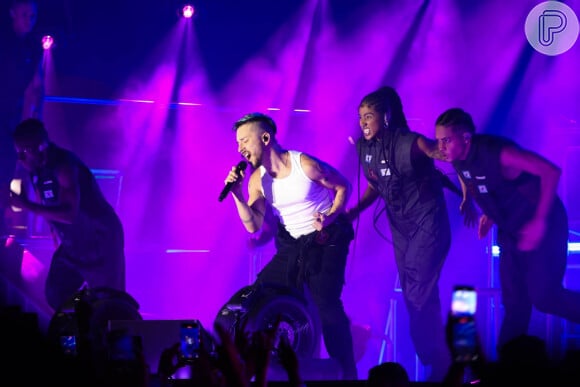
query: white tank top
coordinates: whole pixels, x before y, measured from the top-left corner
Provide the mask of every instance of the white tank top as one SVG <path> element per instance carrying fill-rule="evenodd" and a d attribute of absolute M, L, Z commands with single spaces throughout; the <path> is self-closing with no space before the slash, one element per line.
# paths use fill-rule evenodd
<path fill-rule="evenodd" d="M 262 192 L 267 200 L 272 204 L 275 213 L 292 237 L 296 238 L 315 232 L 313 215 L 317 212 L 327 212 L 332 206 L 332 198 L 330 190 L 315 182 L 306 176 L 301 166 L 300 160 L 302 152 L 294 151 L 289 151 L 291 163 L 291 172 L 287 177 L 279 179 L 269 175 L 263 166 L 261 168 Z"/>

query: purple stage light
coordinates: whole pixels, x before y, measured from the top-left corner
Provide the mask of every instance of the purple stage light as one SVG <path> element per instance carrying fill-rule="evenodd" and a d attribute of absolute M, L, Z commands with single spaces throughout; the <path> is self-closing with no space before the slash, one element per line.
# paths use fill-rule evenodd
<path fill-rule="evenodd" d="M 195 11 L 194 7 L 191 5 L 185 5 L 182 10 L 183 17 L 188 18 L 190 18 L 194 15 Z"/>
<path fill-rule="evenodd" d="M 54 41 L 53 37 L 49 35 L 45 35 L 42 39 L 42 46 L 44 50 L 49 50 L 52 46 L 54 42 Z"/>

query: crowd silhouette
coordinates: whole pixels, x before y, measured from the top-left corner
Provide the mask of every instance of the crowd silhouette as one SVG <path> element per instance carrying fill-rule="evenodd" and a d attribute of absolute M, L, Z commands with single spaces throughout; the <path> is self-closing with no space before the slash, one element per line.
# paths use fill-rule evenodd
<path fill-rule="evenodd" d="M 92 307 L 86 301 L 88 295 L 79 293 L 73 313 L 77 328 L 73 335 L 64 334 L 72 332 L 45 333 L 39 328 L 37 315 L 16 305 L 4 305 L 0 312 L 0 331 L 3 354 L 2 367 L 5 375 L 13 374 L 11 385 L 18 386 L 39 384 L 80 385 L 93 387 L 116 386 L 122 387 L 191 386 L 223 387 L 268 386 L 274 384 L 269 380 L 269 370 L 273 365 L 284 369 L 288 380 L 277 385 L 297 387 L 307 386 L 317 382 L 305 380 L 301 374 L 300 359 L 296 354 L 289 339 L 275 322 L 270 328 L 249 332 L 244 325 L 234 332 L 216 320 L 208 340 L 202 340 L 197 357 L 192 361 L 185 361 L 181 355 L 179 341 L 163 350 L 159 355 L 158 369 L 150 369 L 144 356 L 141 338 L 121 330 L 101 331 L 95 325 Z M 405 387 L 413 385 L 456 387 L 472 385 L 493 386 L 544 385 L 546 386 L 575 386 L 580 375 L 580 351 L 569 349 L 561 359 L 551 358 L 544 339 L 531 335 L 521 335 L 498 349 L 498 360 L 490 361 L 479 345 L 476 360 L 465 362 L 453 361 L 443 382 L 412 382 L 403 366 L 396 362 L 385 362 L 370 368 L 366 380 L 352 381 L 358 385 L 372 387 Z M 175 378 L 182 369 L 188 369 L 189 378 Z M 449 336 L 450 319 L 447 324 L 448 346 L 453 350 Z M 336 385 L 350 382 L 337 380 Z"/>

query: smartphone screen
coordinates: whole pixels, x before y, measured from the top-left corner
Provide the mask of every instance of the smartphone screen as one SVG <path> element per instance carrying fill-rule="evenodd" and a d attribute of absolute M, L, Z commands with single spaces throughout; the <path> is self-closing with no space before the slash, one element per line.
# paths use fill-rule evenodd
<path fill-rule="evenodd" d="M 452 298 L 451 311 L 453 316 L 474 316 L 476 312 L 477 308 L 477 295 L 476 291 L 473 287 L 467 286 L 456 286 L 453 291 Z"/>
<path fill-rule="evenodd" d="M 77 354 L 76 336 L 66 335 L 64 336 L 60 336 L 60 345 L 64 355 L 69 356 L 75 357 Z"/>
<path fill-rule="evenodd" d="M 187 362 L 192 362 L 195 358 L 199 357 L 199 353 L 201 341 L 201 324 L 197 321 L 192 321 L 190 322 L 182 322 L 180 330 L 180 352 L 181 358 Z"/>
<path fill-rule="evenodd" d="M 452 296 L 451 315 L 452 313 L 452 344 L 455 361 L 462 362 L 467 362 L 475 360 L 478 356 L 477 339 L 477 333 L 475 321 L 475 315 L 477 307 L 477 294 L 475 288 L 468 286 L 458 286 L 454 288 Z"/>

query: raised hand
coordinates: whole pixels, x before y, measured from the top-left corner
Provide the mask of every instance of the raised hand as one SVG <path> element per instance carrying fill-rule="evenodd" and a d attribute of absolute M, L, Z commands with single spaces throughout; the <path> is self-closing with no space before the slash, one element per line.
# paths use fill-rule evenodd
<path fill-rule="evenodd" d="M 289 384 L 292 386 L 302 386 L 303 384 L 301 376 L 299 370 L 299 361 L 296 353 L 290 343 L 287 335 L 280 335 L 277 350 L 277 354 L 279 362 L 283 366 L 287 373 L 289 380 Z"/>
<path fill-rule="evenodd" d="M 247 373 L 244 362 L 229 331 L 224 327 L 218 323 L 214 323 L 214 329 L 222 344 L 218 347 L 219 366 L 226 379 L 226 385 L 233 387 L 250 387 L 250 378 Z"/>
<path fill-rule="evenodd" d="M 177 370 L 186 364 L 180 359 L 179 352 L 180 343 L 175 343 L 170 347 L 166 348 L 161 354 L 159 361 L 158 368 L 158 374 L 163 380 L 171 377 Z"/>

